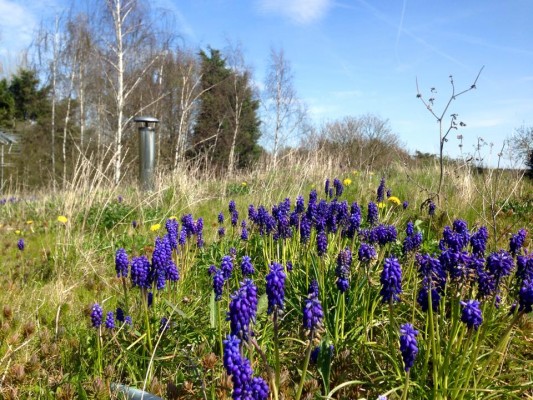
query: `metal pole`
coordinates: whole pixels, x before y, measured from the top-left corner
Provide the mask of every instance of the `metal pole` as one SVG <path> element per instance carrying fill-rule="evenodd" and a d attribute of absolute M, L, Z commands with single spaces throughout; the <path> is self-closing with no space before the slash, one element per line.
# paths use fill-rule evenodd
<path fill-rule="evenodd" d="M 155 124 L 159 122 L 156 118 L 150 117 L 136 117 L 133 121 L 143 123 L 138 127 L 139 135 L 139 178 L 141 189 L 147 191 L 153 191 L 155 186 L 154 178 L 155 162 Z"/>

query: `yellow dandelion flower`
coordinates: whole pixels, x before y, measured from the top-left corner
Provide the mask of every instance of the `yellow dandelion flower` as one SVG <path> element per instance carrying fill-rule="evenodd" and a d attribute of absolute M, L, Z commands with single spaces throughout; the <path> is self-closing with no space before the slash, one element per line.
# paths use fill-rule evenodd
<path fill-rule="evenodd" d="M 29 220 L 25 222 L 27 223 L 25 224 L 29 225 L 33 224 L 34 221 L 33 220 Z"/>
<path fill-rule="evenodd" d="M 15 234 L 20 235 L 21 231 L 19 230 L 15 230 Z"/>
<path fill-rule="evenodd" d="M 384 202 L 380 202 L 377 204 L 379 209 L 382 209 L 386 207 L 386 203 Z"/>
<path fill-rule="evenodd" d="M 244 182 L 244 181 L 240 184 L 244 187 L 248 186 L 247 185 L 247 182 Z"/>
<path fill-rule="evenodd" d="M 151 226 L 150 229 L 153 232 L 157 231 L 161 228 L 161 224 L 155 224 Z"/>
<path fill-rule="evenodd" d="M 344 186 L 348 186 L 351 185 L 352 181 L 351 179 L 347 178 L 343 181 Z"/>
<path fill-rule="evenodd" d="M 390 196 L 388 199 L 388 201 L 395 204 L 396 205 L 400 205 L 401 203 L 400 199 L 398 197 L 394 196 Z"/>
<path fill-rule="evenodd" d="M 61 215 L 57 217 L 57 221 L 61 223 L 66 224 L 68 221 L 67 217 L 66 217 L 62 215 Z"/>

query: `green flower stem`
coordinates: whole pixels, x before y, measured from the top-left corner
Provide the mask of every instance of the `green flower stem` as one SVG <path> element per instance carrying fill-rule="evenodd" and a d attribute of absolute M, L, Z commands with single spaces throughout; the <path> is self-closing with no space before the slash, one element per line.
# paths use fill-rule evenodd
<path fill-rule="evenodd" d="M 471 356 L 465 380 L 464 379 L 465 390 L 462 390 L 460 395 L 459 400 L 462 400 L 467 390 L 470 379 L 477 357 L 479 350 L 478 341 L 480 334 L 480 330 L 478 329 L 475 336 L 474 344 L 474 348 L 472 356 Z M 469 337 L 469 343 L 471 341 Z M 470 337 L 471 335 L 468 336 Z"/>
<path fill-rule="evenodd" d="M 220 353 L 220 357 L 223 358 L 223 346 L 222 331 L 220 314 L 220 310 L 219 301 L 215 301 L 217 324 L 218 332 L 218 340 Z"/>
<path fill-rule="evenodd" d="M 147 291 L 143 289 L 142 295 L 143 299 L 143 305 L 145 320 L 145 326 L 147 337 L 148 348 L 150 353 L 152 352 L 153 348 L 151 336 L 150 322 L 149 317 L 148 304 Z"/>
<path fill-rule="evenodd" d="M 129 308 L 128 291 L 127 286 L 126 279 L 124 276 L 120 279 L 122 279 L 123 288 L 124 292 L 124 297 L 126 312 L 130 312 Z"/>
<path fill-rule="evenodd" d="M 279 353 L 279 340 L 278 317 L 278 308 L 276 305 L 274 309 L 273 320 L 273 335 L 274 333 L 273 342 L 274 346 L 275 366 L 275 378 L 273 388 L 274 396 L 275 400 L 279 399 L 278 398 L 278 393 L 280 385 L 280 373 L 281 369 Z"/>
<path fill-rule="evenodd" d="M 499 354 L 498 362 L 493 364 L 488 376 L 491 378 L 494 376 L 498 367 L 502 362 L 505 355 L 504 349 L 507 345 L 510 338 L 512 329 L 513 327 L 524 313 L 524 311 L 520 311 L 516 313 L 508 327 L 505 332 L 502 336 L 500 341 L 489 356 L 485 362 L 484 369 L 488 368 L 488 365 L 492 358 L 493 354 Z"/>
<path fill-rule="evenodd" d="M 308 346 L 307 348 L 303 366 L 302 371 L 302 373 L 295 400 L 300 400 L 304 384 L 307 371 L 312 350 L 312 346 L 314 334 L 314 330 L 311 330 L 311 332 Z"/>
<path fill-rule="evenodd" d="M 437 341 L 438 333 L 435 332 L 434 314 L 433 312 L 431 290 L 428 290 L 428 306 L 429 326 L 430 342 L 433 362 L 432 363 L 433 375 L 433 379 L 432 398 L 435 399 L 437 398 L 438 383 L 438 369 L 437 346 Z"/>
<path fill-rule="evenodd" d="M 402 400 L 407 400 L 408 398 L 408 392 L 410 380 L 410 371 L 407 371 L 406 374 L 404 388 L 402 395 Z"/>

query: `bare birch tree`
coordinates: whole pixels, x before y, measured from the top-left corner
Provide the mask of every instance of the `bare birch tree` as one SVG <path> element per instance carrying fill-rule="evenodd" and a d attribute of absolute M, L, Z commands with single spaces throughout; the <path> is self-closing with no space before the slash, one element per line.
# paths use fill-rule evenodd
<path fill-rule="evenodd" d="M 302 102 L 298 99 L 296 91 L 294 87 L 293 78 L 291 67 L 289 62 L 286 58 L 283 49 L 277 49 L 271 48 L 270 55 L 270 60 L 265 85 L 265 89 L 263 99 L 263 105 L 266 110 L 267 115 L 265 128 L 263 130 L 265 137 L 269 139 L 272 151 L 272 166 L 275 167 L 279 153 L 281 147 L 285 145 L 288 139 L 293 136 L 304 124 L 306 117 L 306 110 Z"/>

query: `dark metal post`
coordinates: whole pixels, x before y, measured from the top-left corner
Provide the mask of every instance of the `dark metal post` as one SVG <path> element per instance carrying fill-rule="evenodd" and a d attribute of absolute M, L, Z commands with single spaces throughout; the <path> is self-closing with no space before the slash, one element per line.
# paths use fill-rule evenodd
<path fill-rule="evenodd" d="M 134 121 L 142 124 L 138 127 L 139 135 L 139 178 L 141 189 L 144 190 L 150 191 L 154 190 L 155 149 L 155 124 L 160 121 L 154 117 L 140 116 L 134 118 Z"/>

